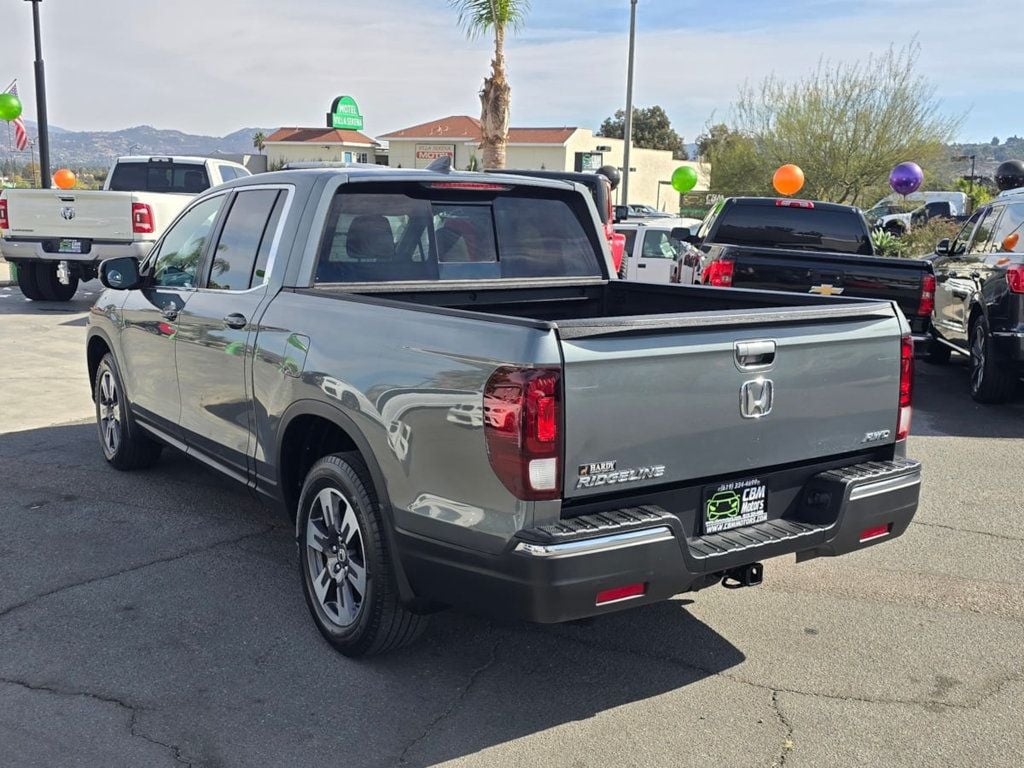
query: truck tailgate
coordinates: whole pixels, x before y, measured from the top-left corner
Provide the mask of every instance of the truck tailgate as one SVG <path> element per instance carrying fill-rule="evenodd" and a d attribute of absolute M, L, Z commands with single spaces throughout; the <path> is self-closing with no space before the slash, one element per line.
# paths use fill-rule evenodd
<path fill-rule="evenodd" d="M 931 271 L 927 262 L 911 259 L 898 259 L 837 253 L 802 251 L 790 249 L 727 246 L 727 257 L 735 260 L 732 286 L 791 292 L 814 293 L 896 301 L 907 318 L 918 314 L 922 291 L 922 278 Z"/>
<path fill-rule="evenodd" d="M 76 238 L 131 241 L 133 237 L 132 228 L 132 206 L 133 196 L 131 192 L 52 190 L 12 190 L 7 194 L 11 237 L 58 238 Z"/>
<path fill-rule="evenodd" d="M 871 303 L 874 310 L 859 315 L 808 322 L 784 319 L 807 315 L 808 311 L 778 310 L 756 324 L 717 325 L 711 317 L 689 316 L 689 324 L 661 330 L 653 327 L 589 332 L 573 327 L 560 328 L 565 374 L 565 496 L 574 497 L 638 489 L 646 486 L 757 473 L 764 468 L 852 452 L 894 441 L 898 409 L 901 322 L 890 304 Z M 585 475 L 609 473 L 613 484 L 581 481 Z"/>

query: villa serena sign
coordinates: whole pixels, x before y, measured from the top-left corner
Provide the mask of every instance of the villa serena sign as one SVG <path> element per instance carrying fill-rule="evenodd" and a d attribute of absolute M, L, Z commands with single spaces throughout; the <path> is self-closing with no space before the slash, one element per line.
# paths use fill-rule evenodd
<path fill-rule="evenodd" d="M 415 144 L 415 151 L 416 167 L 425 167 L 434 161 L 440 158 L 447 157 L 451 159 L 453 167 L 455 162 L 455 144 Z"/>
<path fill-rule="evenodd" d="M 331 110 L 327 115 L 327 128 L 354 130 L 359 131 L 363 129 L 363 117 L 360 112 L 357 104 L 351 96 L 339 96 L 332 103 Z"/>

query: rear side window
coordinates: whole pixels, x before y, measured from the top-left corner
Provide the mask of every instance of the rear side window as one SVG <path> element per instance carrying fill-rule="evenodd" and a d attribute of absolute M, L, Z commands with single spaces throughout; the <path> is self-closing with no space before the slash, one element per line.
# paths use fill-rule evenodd
<path fill-rule="evenodd" d="M 282 194 L 279 190 L 261 190 L 241 191 L 236 196 L 228 214 L 212 257 L 210 272 L 206 287 L 223 290 L 247 290 L 252 284 L 262 284 L 262 278 L 254 281 L 254 272 L 258 256 L 265 242 L 273 239 L 273 230 L 269 224 L 277 202 L 278 196 Z"/>
<path fill-rule="evenodd" d="M 557 277 L 570 276 L 600 276 L 600 247 L 591 240 L 584 222 L 592 222 L 585 199 L 577 195 L 567 196 L 558 190 L 507 188 L 496 190 L 436 190 L 425 184 L 371 183 L 344 186 L 332 203 L 318 257 L 317 283 Z"/>
<path fill-rule="evenodd" d="M 197 194 L 209 188 L 210 184 L 205 166 L 197 164 L 184 164 L 161 161 L 119 163 L 115 166 L 108 189 L 116 191 L 151 192 Z"/>
<path fill-rule="evenodd" d="M 995 252 L 1005 252 L 1024 253 L 1024 203 L 1012 203 L 1006 205 L 993 231 L 990 249 Z"/>
<path fill-rule="evenodd" d="M 720 216 L 714 239 L 716 243 L 756 247 L 773 247 L 838 252 L 870 256 L 873 252 L 867 229 L 861 217 L 853 212 L 830 210 L 819 207 L 805 208 L 790 206 L 737 204 L 724 209 Z"/>

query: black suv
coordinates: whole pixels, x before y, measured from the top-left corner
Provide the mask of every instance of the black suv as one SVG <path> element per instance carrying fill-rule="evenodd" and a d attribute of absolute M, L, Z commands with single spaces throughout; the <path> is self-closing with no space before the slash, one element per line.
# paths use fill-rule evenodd
<path fill-rule="evenodd" d="M 1024 368 L 1024 218 L 1024 189 L 1007 191 L 974 213 L 952 242 L 945 239 L 938 243 L 933 262 L 937 285 L 932 327 L 933 338 L 926 358 L 931 362 L 944 364 L 954 352 L 969 356 L 971 365 L 970 392 L 975 401 L 986 403 L 1003 402 L 1012 396 Z"/>

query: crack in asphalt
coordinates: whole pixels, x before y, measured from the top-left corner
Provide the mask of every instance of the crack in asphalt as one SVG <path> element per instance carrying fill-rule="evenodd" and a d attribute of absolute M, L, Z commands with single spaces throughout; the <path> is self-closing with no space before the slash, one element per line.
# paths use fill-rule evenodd
<path fill-rule="evenodd" d="M 129 712 L 129 735 L 134 738 L 139 738 L 168 750 L 176 762 L 192 768 L 193 764 L 191 760 L 183 756 L 181 747 L 158 740 L 142 732 L 138 724 L 138 715 L 145 709 L 138 705 L 134 705 L 118 697 L 81 690 L 69 690 L 8 677 L 0 677 L 0 683 L 16 686 L 35 692 L 40 692 L 63 697 L 80 697 L 114 705 Z"/>
<path fill-rule="evenodd" d="M 985 701 L 998 693 L 1008 685 L 1024 679 L 1024 670 L 1014 671 L 994 680 L 973 699 L 965 703 L 944 702 L 931 699 L 873 697 L 835 694 L 779 687 L 752 681 L 742 677 L 673 658 L 627 648 L 596 643 L 556 631 L 548 630 L 552 635 L 574 642 L 587 648 L 622 654 L 659 662 L 701 673 L 710 677 L 718 677 L 759 690 L 770 692 L 774 695 L 784 693 L 831 700 L 876 704 L 885 704 L 922 707 L 931 711 L 953 710 L 968 711 L 979 708 Z"/>
<path fill-rule="evenodd" d="M 1020 537 L 1009 535 L 971 529 L 966 529 L 942 524 L 912 520 L 910 524 L 938 528 L 961 533 L 966 533 L 980 535 L 1008 541 L 1019 542 L 1024 541 L 1024 537 Z"/>
<path fill-rule="evenodd" d="M 407 764 L 407 755 L 414 747 L 425 739 L 434 729 L 440 723 L 451 715 L 467 696 L 480 676 L 491 668 L 497 661 L 497 653 L 503 637 L 499 636 L 492 645 L 488 659 L 471 672 L 467 681 L 460 691 L 443 711 L 426 725 L 422 733 L 407 744 L 400 753 L 397 764 L 402 765 Z"/>
<path fill-rule="evenodd" d="M 771 703 L 773 709 L 785 732 L 781 749 L 778 758 L 773 762 L 773 766 L 780 768 L 785 766 L 789 754 L 795 747 L 795 743 L 793 738 L 794 728 L 782 711 L 779 702 L 779 690 L 772 690 Z"/>
<path fill-rule="evenodd" d="M 0 621 L 20 609 L 46 598 L 78 587 L 85 586 L 144 569 L 152 566 L 176 561 L 220 547 L 239 543 L 246 540 L 256 538 L 284 527 L 276 525 L 266 525 L 257 531 L 228 539 L 224 539 L 180 553 L 159 558 L 102 575 L 88 578 L 74 583 L 64 585 L 34 596 L 0 610 Z"/>

